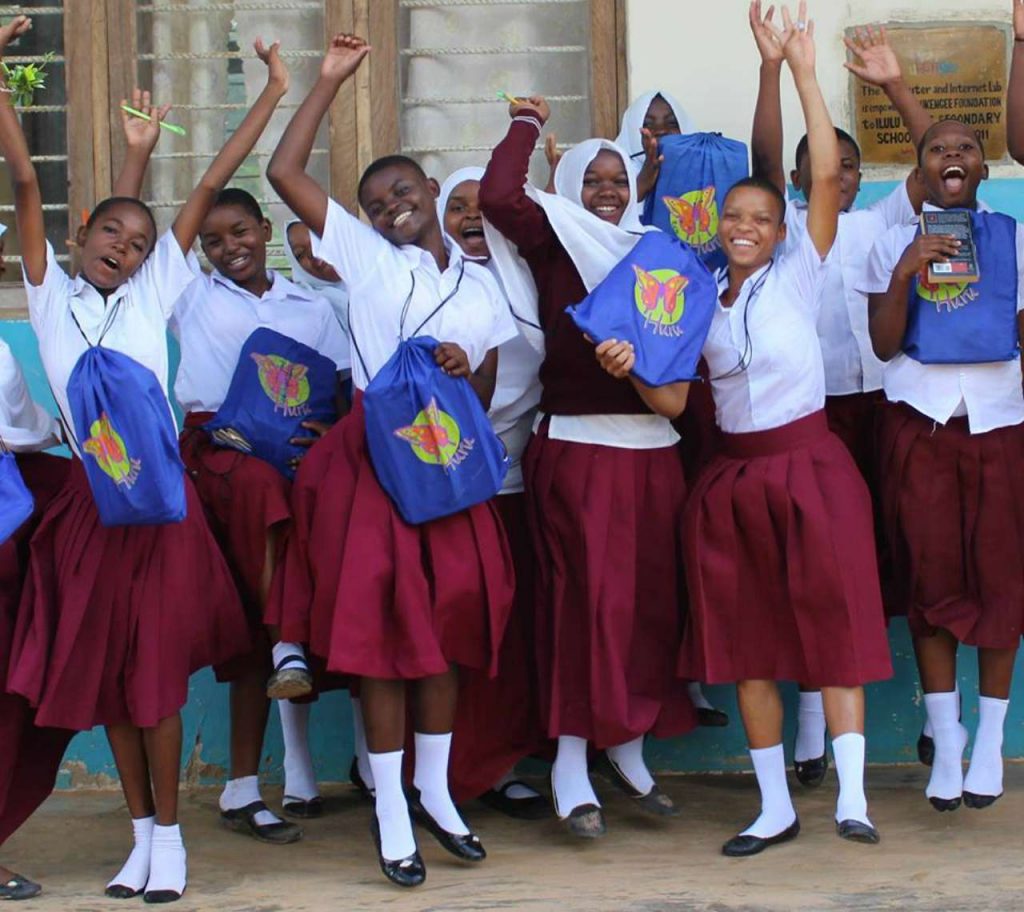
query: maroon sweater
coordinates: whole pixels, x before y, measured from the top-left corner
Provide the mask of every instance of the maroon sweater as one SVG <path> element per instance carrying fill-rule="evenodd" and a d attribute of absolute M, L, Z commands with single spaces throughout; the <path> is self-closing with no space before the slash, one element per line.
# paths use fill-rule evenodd
<path fill-rule="evenodd" d="M 565 309 L 587 297 L 587 291 L 572 260 L 560 242 L 543 209 L 527 196 L 523 186 L 527 183 L 529 162 L 539 134 L 533 123 L 517 120 L 511 124 L 507 135 L 493 152 L 480 187 L 480 206 L 485 217 L 516 246 L 532 272 L 538 290 L 540 318 L 546 339 L 546 355 L 539 372 L 542 388 L 541 411 L 556 415 L 619 414 L 643 414 L 651 412 L 629 382 L 613 378 L 597 362 L 592 344 L 587 342 Z"/>

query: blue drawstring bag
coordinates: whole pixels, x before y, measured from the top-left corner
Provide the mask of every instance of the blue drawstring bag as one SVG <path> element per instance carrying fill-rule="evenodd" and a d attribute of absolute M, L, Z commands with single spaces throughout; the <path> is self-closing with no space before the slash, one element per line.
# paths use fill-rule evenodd
<path fill-rule="evenodd" d="M 309 346 L 268 328 L 260 327 L 251 334 L 242 347 L 237 366 L 223 404 L 214 416 L 204 427 L 218 445 L 238 450 L 268 462 L 290 479 L 296 473 L 290 462 L 309 450 L 289 442 L 294 437 L 308 437 L 311 433 L 301 427 L 303 421 L 334 422 L 337 418 L 336 396 L 337 370 L 335 363 Z"/>
<path fill-rule="evenodd" d="M 438 341 L 428 336 L 418 336 L 401 342 L 397 350 L 370 382 L 363 395 L 367 441 L 370 458 L 379 482 L 407 523 L 420 524 L 465 510 L 498 494 L 510 465 L 503 446 L 494 432 L 481 403 L 467 378 L 449 377 L 433 360 Z"/>
<path fill-rule="evenodd" d="M 584 300 L 568 310 L 577 327 L 597 344 L 611 338 L 632 342 L 637 357 L 633 372 L 647 386 L 661 386 L 669 383 L 698 380 L 697 365 L 710 325 L 717 299 L 717 285 L 712 275 L 691 248 L 665 232 L 653 231 L 644 234 L 631 251 Z"/>
<path fill-rule="evenodd" d="M 655 188 L 646 199 L 642 221 L 674 235 L 694 248 L 709 268 L 716 269 L 727 263 L 717 238 L 719 210 L 732 186 L 749 175 L 748 152 L 745 144 L 716 133 L 694 133 L 665 136 L 659 140 L 659 153 L 664 157 Z"/>
<path fill-rule="evenodd" d="M 1008 361 L 1018 357 L 1020 352 L 1017 316 L 1018 281 L 1016 241 L 1017 223 L 1012 217 L 997 213 L 975 212 L 970 213 L 978 261 L 980 280 L 972 283 L 927 283 L 916 277 L 910 292 L 907 324 L 903 345 L 906 354 L 923 364 L 964 364 Z"/>
<path fill-rule="evenodd" d="M 125 354 L 100 345 L 116 314 L 119 301 L 95 345 L 79 330 L 90 346 L 80 357 L 71 372 L 67 390 L 78 447 L 103 527 L 161 524 L 182 521 L 186 514 L 184 467 L 179 454 L 176 429 L 167 399 L 154 372 Z"/>
<path fill-rule="evenodd" d="M 23 480 L 14 455 L 7 448 L 0 438 L 0 544 L 6 542 L 13 534 L 31 515 L 34 509 L 34 500 Z"/>

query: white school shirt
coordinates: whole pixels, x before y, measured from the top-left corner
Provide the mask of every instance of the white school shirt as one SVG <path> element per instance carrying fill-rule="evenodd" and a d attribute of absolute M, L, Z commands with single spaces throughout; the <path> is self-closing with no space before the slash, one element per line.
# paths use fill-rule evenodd
<path fill-rule="evenodd" d="M 486 266 L 465 257 L 456 243 L 448 245 L 449 266 L 441 273 L 432 254 L 414 245 L 395 246 L 330 199 L 322 238 L 311 233 L 313 254 L 331 264 L 345 279 L 350 293 L 349 316 L 352 345 L 352 375 L 355 388 L 362 390 L 395 352 L 400 341 L 415 334 L 456 343 L 466 351 L 472 371 L 479 367 L 488 351 L 516 337 L 517 331 L 503 295 Z M 449 294 L 451 298 L 436 313 L 432 313 Z"/>
<path fill-rule="evenodd" d="M 132 277 L 104 299 L 81 275 L 71 279 L 56 261 L 52 247 L 47 243 L 47 265 L 42 283 L 35 287 L 25 276 L 30 321 L 38 340 L 40 356 L 64 422 L 73 422 L 67 394 L 67 385 L 72 369 L 89 346 L 75 324 L 75 317 L 91 343 L 96 343 L 110 317 L 109 326 L 103 338 L 103 346 L 123 353 L 151 370 L 167 396 L 168 369 L 167 326 L 176 300 L 195 277 L 172 231 L 160 237 L 151 253 Z M 89 429 L 76 429 L 70 446 L 80 456 L 77 443 Z"/>
<path fill-rule="evenodd" d="M 951 417 L 968 416 L 970 433 L 976 434 L 1024 422 L 1024 400 L 1020 359 L 982 364 L 923 364 L 901 351 L 885 366 L 884 388 L 887 399 L 892 402 L 903 402 L 940 424 L 945 424 Z M 886 292 L 897 263 L 916 236 L 917 225 L 893 227 L 878 239 L 870 254 L 865 273 L 860 283 L 860 290 L 866 294 Z M 1016 232 L 1016 249 L 1018 274 L 1017 312 L 1024 310 L 1024 227 L 1018 222 Z M 978 211 L 991 212 L 991 208 L 979 202 Z M 924 210 L 935 210 L 934 206 L 925 203 Z"/>
<path fill-rule="evenodd" d="M 32 399 L 20 366 L 7 343 L 0 338 L 0 442 L 10 450 L 16 452 L 34 452 L 58 445 L 57 423 L 54 418 Z"/>
<path fill-rule="evenodd" d="M 881 388 L 884 365 L 874 354 L 869 334 L 867 297 L 857 287 L 864 270 L 871 247 L 884 232 L 896 225 L 912 223 L 916 217 L 904 183 L 869 208 L 840 213 L 835 243 L 826 259 L 826 271 L 822 285 L 817 330 L 823 356 L 827 395 L 835 396 L 874 391 Z M 800 235 L 806 235 L 807 205 L 803 200 L 790 200 L 786 210 L 787 239 L 782 246 L 783 253 Z"/>
<path fill-rule="evenodd" d="M 731 434 L 761 431 L 783 426 L 824 408 L 825 384 L 823 361 L 816 330 L 821 285 L 828 269 L 806 232 L 787 251 L 746 279 L 733 305 L 727 308 L 717 303 L 703 353 L 709 366 L 718 427 Z M 717 272 L 719 295 L 728 287 L 728 267 L 724 267 Z"/>
<path fill-rule="evenodd" d="M 200 271 L 195 260 L 195 278 L 176 303 L 170 326 L 181 345 L 181 361 L 174 387 L 176 398 L 186 412 L 215 412 L 222 406 L 235 372 L 242 346 L 257 328 L 266 327 L 311 347 L 334 362 L 338 371 L 349 367 L 348 343 L 326 298 L 307 291 L 273 270 L 267 273 L 272 285 L 262 297 L 258 297 L 215 271 L 208 275 Z"/>

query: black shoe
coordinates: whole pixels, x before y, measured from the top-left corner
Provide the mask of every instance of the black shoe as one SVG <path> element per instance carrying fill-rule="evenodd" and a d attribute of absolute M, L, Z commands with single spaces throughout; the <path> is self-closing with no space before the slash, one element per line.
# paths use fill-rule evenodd
<path fill-rule="evenodd" d="M 153 891 L 147 891 L 143 893 L 143 899 L 146 904 L 164 904 L 174 902 L 180 900 L 184 894 L 173 890 L 155 890 Z"/>
<path fill-rule="evenodd" d="M 454 834 L 444 829 L 422 805 L 419 791 L 411 788 L 408 798 L 409 807 L 412 819 L 431 833 L 442 847 L 451 854 L 465 861 L 480 862 L 486 858 L 487 854 L 478 836 L 471 832 L 467 834 Z"/>
<path fill-rule="evenodd" d="M 796 838 L 800 831 L 800 825 L 798 817 L 790 826 L 780 833 L 774 836 L 765 838 L 748 835 L 737 835 L 725 843 L 722 848 L 722 854 L 731 857 L 746 857 L 760 853 L 770 846 L 790 841 Z"/>
<path fill-rule="evenodd" d="M 993 796 L 980 794 L 964 791 L 962 797 L 964 806 L 973 809 L 984 809 L 990 806 L 998 800 L 1003 794 Z"/>
<path fill-rule="evenodd" d="M 726 713 L 718 709 L 711 707 L 705 707 L 703 708 L 697 708 L 697 715 L 698 725 L 702 727 L 727 727 L 729 724 L 729 718 Z"/>
<path fill-rule="evenodd" d="M 922 732 L 917 741 L 917 752 L 919 761 L 925 766 L 930 767 L 934 764 L 935 748 L 934 739 Z"/>
<path fill-rule="evenodd" d="M 305 657 L 293 654 L 285 657 L 277 664 L 267 683 L 266 693 L 268 698 L 274 700 L 295 699 L 309 695 L 313 689 L 313 679 L 307 663 Z"/>
<path fill-rule="evenodd" d="M 351 784 L 356 787 L 364 799 L 371 802 L 375 802 L 375 790 L 368 787 L 359 772 L 357 758 L 353 757 L 349 772 L 349 776 Z"/>
<path fill-rule="evenodd" d="M 602 809 L 594 804 L 585 804 L 576 807 L 571 810 L 568 816 L 560 819 L 569 833 L 574 836 L 585 839 L 595 839 L 603 836 L 608 832 Z"/>
<path fill-rule="evenodd" d="M 274 844 L 289 844 L 302 839 L 303 831 L 297 825 L 283 820 L 268 824 L 258 824 L 255 819 L 256 813 L 270 810 L 263 801 L 256 801 L 242 808 L 221 811 L 221 820 L 223 825 L 232 830 L 250 835 L 257 840 Z"/>
<path fill-rule="evenodd" d="M 799 783 L 806 787 L 813 788 L 819 786 L 824 781 L 828 768 L 828 757 L 826 752 L 820 757 L 802 761 L 794 761 L 794 772 Z"/>
<path fill-rule="evenodd" d="M 285 795 L 282 800 L 282 812 L 287 816 L 298 819 L 313 819 L 323 816 L 324 810 L 324 802 L 320 795 L 307 800 Z"/>
<path fill-rule="evenodd" d="M 379 823 L 375 815 L 371 819 L 370 829 L 378 857 L 381 870 L 387 879 L 400 887 L 415 887 L 420 885 L 426 880 L 426 869 L 418 850 L 405 858 L 394 861 L 386 860 L 382 853 Z"/>
<path fill-rule="evenodd" d="M 929 797 L 929 801 L 934 808 L 940 812 L 951 812 L 956 810 L 960 807 L 962 799 L 959 796 L 951 799 L 947 799 L 936 797 Z"/>
<path fill-rule="evenodd" d="M 0 900 L 26 900 L 39 895 L 42 891 L 42 886 L 18 874 L 13 874 L 9 880 L 0 884 Z"/>
<path fill-rule="evenodd" d="M 143 893 L 144 889 L 137 889 L 121 884 L 110 884 L 105 889 L 105 896 L 109 898 L 120 899 L 131 899 Z M 0 899 L 14 898 L 16 897 L 8 897 L 3 894 L 3 888 L 0 886 Z"/>
<path fill-rule="evenodd" d="M 679 817 L 681 812 L 671 799 L 655 784 L 648 793 L 640 793 L 626 776 L 619 769 L 607 754 L 603 753 L 597 761 L 597 771 L 631 798 L 644 811 L 654 816 L 665 817 Z"/>
<path fill-rule="evenodd" d="M 544 796 L 537 794 L 523 798 L 513 798 L 508 794 L 512 787 L 517 786 L 531 787 L 519 780 L 511 780 L 497 789 L 490 789 L 479 796 L 479 800 L 489 807 L 515 819 L 530 820 L 538 820 L 548 818 L 551 814 L 550 804 Z"/>
<path fill-rule="evenodd" d="M 841 838 L 856 842 L 868 844 L 876 844 L 880 842 L 880 837 L 877 829 L 869 824 L 856 820 L 848 819 L 836 824 L 838 834 Z"/>

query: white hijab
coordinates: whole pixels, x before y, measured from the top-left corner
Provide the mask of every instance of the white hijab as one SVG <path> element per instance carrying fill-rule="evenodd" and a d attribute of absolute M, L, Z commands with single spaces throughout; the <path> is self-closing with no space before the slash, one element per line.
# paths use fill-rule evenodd
<path fill-rule="evenodd" d="M 298 285 L 312 291 L 328 300 L 343 331 L 348 335 L 348 318 L 349 296 L 344 280 L 332 282 L 318 278 L 303 268 L 293 253 L 288 236 L 290 226 L 303 223 L 297 217 L 286 222 L 284 229 L 284 242 L 285 254 L 292 272 L 292 280 Z"/>
<path fill-rule="evenodd" d="M 638 172 L 642 164 L 643 145 L 641 132 L 648 109 L 652 101 L 659 96 L 664 99 L 675 115 L 682 134 L 697 133 L 697 127 L 678 100 L 665 91 L 650 91 L 638 97 L 627 109 L 623 115 L 620 132 L 616 139 L 616 143 L 627 151 L 630 160 Z"/>

